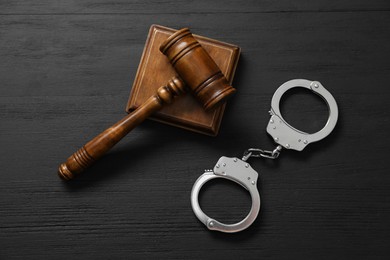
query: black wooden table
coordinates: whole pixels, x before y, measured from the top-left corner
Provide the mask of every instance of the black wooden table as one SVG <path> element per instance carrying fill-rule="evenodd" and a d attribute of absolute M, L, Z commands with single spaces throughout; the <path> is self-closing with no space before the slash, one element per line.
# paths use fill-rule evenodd
<path fill-rule="evenodd" d="M 390 175 L 388 171 L 390 75 L 390 4 L 388 0 L 358 1 L 163 1 L 112 1 L 108 0 L 54 1 L 0 0 L 0 259 L 138 259 L 201 259 L 387 259 L 390 254 Z M 124 110 L 141 55 L 148 30 L 152 23 L 175 28 L 190 27 L 194 33 L 235 44 L 243 48 L 234 83 L 239 92 L 228 104 L 219 136 L 209 137 L 150 121 L 146 122 L 136 129 L 84 175 L 68 184 L 60 181 L 56 174 L 58 165 L 84 143 L 125 115 Z M 190 203 L 190 192 L 194 181 L 222 155 L 239 157 L 247 147 L 271 149 L 275 146 L 265 131 L 272 94 L 283 82 L 295 78 L 304 78 L 320 81 L 336 98 L 340 111 L 339 122 L 334 132 L 323 141 L 310 145 L 302 152 L 284 151 L 277 161 L 250 159 L 251 166 L 259 171 L 262 205 L 258 220 L 246 231 L 235 234 L 211 233 L 194 216 Z M 204 210 L 219 220 L 233 223 L 245 216 L 250 207 L 250 196 L 238 186 L 227 181 L 217 181 L 205 186 L 200 200 Z M 291 91 L 284 97 L 282 111 L 287 121 L 305 131 L 316 132 L 327 120 L 327 107 L 321 99 L 305 91 Z"/>

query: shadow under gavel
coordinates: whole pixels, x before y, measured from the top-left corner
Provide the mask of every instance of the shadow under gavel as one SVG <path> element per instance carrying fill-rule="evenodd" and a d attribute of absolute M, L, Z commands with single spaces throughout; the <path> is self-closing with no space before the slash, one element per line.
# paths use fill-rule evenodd
<path fill-rule="evenodd" d="M 171 35 L 160 47 L 160 51 L 167 56 L 176 71 L 180 75 L 170 79 L 166 85 L 159 88 L 156 93 L 134 111 L 87 143 L 67 159 L 67 161 L 59 166 L 58 173 L 59 177 L 65 180 L 70 180 L 85 170 L 106 153 L 135 127 L 155 112 L 159 110 L 166 104 L 172 103 L 175 97 L 180 95 L 186 92 L 188 87 L 195 97 L 203 106 L 206 111 L 212 109 L 217 105 L 221 103 L 233 94 L 235 90 L 228 82 L 216 64 L 209 55 L 196 40 L 191 33 L 188 28 L 184 28 Z"/>

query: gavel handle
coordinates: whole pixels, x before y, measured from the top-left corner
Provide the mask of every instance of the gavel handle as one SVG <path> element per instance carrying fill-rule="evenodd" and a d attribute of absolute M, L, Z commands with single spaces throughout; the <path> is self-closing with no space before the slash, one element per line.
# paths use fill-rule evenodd
<path fill-rule="evenodd" d="M 185 84 L 180 78 L 174 77 L 166 85 L 159 88 L 156 94 L 151 97 L 143 104 L 134 111 L 100 134 L 86 144 L 68 158 L 67 161 L 59 166 L 58 173 L 59 177 L 64 180 L 69 180 L 74 178 L 78 174 L 84 171 L 107 152 L 134 128 L 155 112 L 162 108 L 164 104 L 168 104 L 172 102 L 175 96 L 177 96 L 185 92 Z"/>

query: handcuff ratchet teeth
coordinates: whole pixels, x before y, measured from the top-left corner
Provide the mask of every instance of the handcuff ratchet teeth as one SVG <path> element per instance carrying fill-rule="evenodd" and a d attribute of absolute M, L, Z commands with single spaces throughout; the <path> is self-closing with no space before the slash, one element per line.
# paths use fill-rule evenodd
<path fill-rule="evenodd" d="M 321 140 L 331 133 L 335 126 L 338 119 L 338 109 L 337 104 L 331 93 L 326 90 L 320 82 L 301 79 L 294 79 L 283 84 L 277 89 L 272 98 L 270 111 L 271 117 L 267 126 L 267 131 L 278 145 L 274 150 L 270 151 L 255 148 L 251 148 L 245 151 L 242 160 L 223 156 L 219 159 L 212 171 L 208 170 L 197 179 L 194 184 L 191 193 L 191 204 L 194 212 L 198 219 L 210 230 L 214 230 L 229 233 L 239 232 L 249 227 L 255 221 L 260 209 L 260 196 L 257 187 L 258 174 L 246 161 L 251 157 L 260 157 L 274 159 L 278 158 L 282 148 L 291 149 L 301 151 L 309 144 Z M 207 182 L 216 178 L 223 178 L 235 182 L 239 184 L 249 191 L 252 201 L 251 209 L 247 216 L 239 222 L 234 224 L 224 224 L 206 215 L 200 207 L 198 199 L 199 193 L 203 185 Z M 302 87 L 311 90 L 322 97 L 328 105 L 329 111 L 329 117 L 324 127 L 318 132 L 313 134 L 309 134 L 299 130 L 289 125 L 282 117 L 279 108 L 280 100 L 283 94 L 290 89 L 296 87 Z"/>

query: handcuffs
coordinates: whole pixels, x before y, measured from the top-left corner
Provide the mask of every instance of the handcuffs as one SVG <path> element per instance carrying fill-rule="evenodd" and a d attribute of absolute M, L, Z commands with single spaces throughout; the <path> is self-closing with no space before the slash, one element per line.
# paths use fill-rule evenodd
<path fill-rule="evenodd" d="M 329 91 L 326 90 L 320 82 L 303 79 L 293 79 L 283 84 L 277 89 L 272 98 L 270 114 L 271 116 L 267 126 L 267 132 L 278 145 L 273 151 L 269 151 L 256 148 L 251 148 L 246 150 L 241 160 L 235 157 L 231 158 L 223 156 L 217 162 L 212 170 L 206 170 L 194 183 L 191 193 L 191 203 L 193 211 L 199 220 L 210 230 L 214 230 L 229 233 L 239 232 L 249 227 L 255 221 L 260 209 L 260 196 L 257 187 L 258 174 L 246 161 L 251 157 L 261 157 L 275 159 L 278 157 L 282 148 L 302 151 L 308 144 L 319 141 L 331 133 L 335 126 L 338 118 L 338 107 L 336 101 Z M 238 183 L 251 193 L 252 205 L 247 216 L 239 222 L 234 224 L 224 224 L 206 215 L 202 210 L 199 204 L 198 198 L 200 190 L 205 183 L 216 178 L 223 178 Z M 329 110 L 329 117 L 324 127 L 319 131 L 313 134 L 308 134 L 293 127 L 284 120 L 281 114 L 279 106 L 282 95 L 290 89 L 297 87 L 302 87 L 310 90 L 324 99 L 328 106 Z"/>

